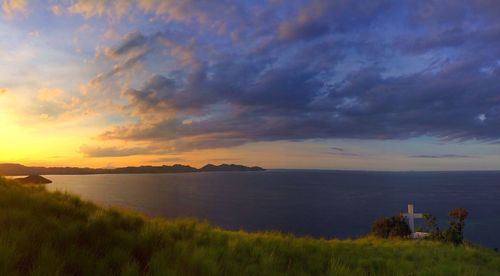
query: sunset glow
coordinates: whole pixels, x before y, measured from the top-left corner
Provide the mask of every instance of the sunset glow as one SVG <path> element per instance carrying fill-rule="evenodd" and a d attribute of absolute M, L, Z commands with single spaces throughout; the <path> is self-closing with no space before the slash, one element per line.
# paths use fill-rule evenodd
<path fill-rule="evenodd" d="M 276 168 L 358 169 L 381 170 L 500 170 L 500 98 L 498 32 L 498 5 L 490 1 L 471 1 L 467 4 L 438 7 L 416 1 L 245 1 L 93 1 L 44 1 L 2 0 L 0 17 L 0 161 L 30 165 L 110 167 L 137 165 L 235 163 Z"/>

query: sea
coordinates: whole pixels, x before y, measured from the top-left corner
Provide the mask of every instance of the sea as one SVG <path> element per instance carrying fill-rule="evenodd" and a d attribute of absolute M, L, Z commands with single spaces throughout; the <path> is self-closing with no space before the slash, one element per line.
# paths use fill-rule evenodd
<path fill-rule="evenodd" d="M 269 170 L 262 172 L 207 172 L 163 174 L 69 175 L 56 175 L 46 176 L 54 182 L 46 187 L 52 191 L 64 191 L 106 206 L 115 206 L 141 212 L 147 215 L 168 218 L 195 218 L 226 229 L 253 231 L 276 231 L 320 238 L 354 238 L 367 234 L 374 220 L 380 217 L 395 215 L 406 212 L 408 203 L 414 204 L 416 213 L 430 213 L 436 216 L 441 226 L 445 227 L 448 222 L 448 213 L 452 208 L 465 207 L 469 213 L 465 227 L 465 239 L 490 248 L 500 248 L 500 172 L 376 172 L 354 171 L 290 170 Z M 422 220 L 416 220 L 416 227 L 426 226 Z"/>

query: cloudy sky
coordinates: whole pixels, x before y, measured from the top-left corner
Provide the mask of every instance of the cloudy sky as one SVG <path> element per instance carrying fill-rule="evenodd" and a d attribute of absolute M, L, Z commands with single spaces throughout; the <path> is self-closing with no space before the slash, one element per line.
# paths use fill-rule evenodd
<path fill-rule="evenodd" d="M 318 168 L 392 170 L 500 169 L 500 4 L 494 0 L 434 1 L 334 0 L 330 1 L 262 0 L 258 1 L 210 0 L 85 0 L 48 1 L 2 0 L 0 15 L 0 162 L 19 162 L 31 165 L 64 165 L 101 167 L 146 164 L 156 165 L 180 163 L 198 166 L 205 163 L 237 163 L 275 168 Z"/>

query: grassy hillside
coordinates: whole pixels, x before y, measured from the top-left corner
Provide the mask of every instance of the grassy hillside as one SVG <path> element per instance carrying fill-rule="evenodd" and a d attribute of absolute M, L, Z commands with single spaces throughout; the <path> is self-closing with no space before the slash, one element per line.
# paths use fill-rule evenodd
<path fill-rule="evenodd" d="M 149 274 L 156 275 L 396 275 L 500 275 L 500 254 L 488 249 L 470 246 L 458 247 L 427 241 L 382 240 L 370 237 L 353 240 L 320 240 L 273 233 L 251 233 L 227 231 L 194 221 L 188 220 L 173 221 L 147 218 L 117 210 L 101 208 L 72 196 L 46 192 L 43 188 L 21 187 L 0 178 L 0 275 L 58 275 L 62 274 L 81 275 L 108 275 L 112 274 L 133 275 Z"/>

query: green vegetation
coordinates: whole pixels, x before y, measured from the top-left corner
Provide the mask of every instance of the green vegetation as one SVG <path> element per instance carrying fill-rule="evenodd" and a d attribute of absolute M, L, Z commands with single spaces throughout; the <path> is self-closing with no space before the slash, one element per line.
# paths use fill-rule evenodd
<path fill-rule="evenodd" d="M 450 219 L 448 228 L 444 230 L 440 230 L 437 223 L 437 218 L 431 214 L 428 213 L 424 214 L 424 217 L 427 228 L 418 230 L 428 233 L 425 239 L 451 243 L 458 245 L 465 243 L 464 236 L 465 219 L 467 218 L 468 214 L 467 210 L 463 208 L 455 208 L 449 212 Z M 382 217 L 378 219 L 372 224 L 371 231 L 372 235 L 382 238 L 402 238 L 409 237 L 411 233 L 411 229 L 402 214 L 389 217 Z"/>
<path fill-rule="evenodd" d="M 456 243 L 454 244 L 459 244 L 463 243 L 464 239 L 464 234 L 465 220 L 468 216 L 468 212 L 463 208 L 458 208 L 449 212 L 449 216 L 452 220 L 449 223 L 449 228 L 444 232 L 444 236 L 446 241 Z"/>
<path fill-rule="evenodd" d="M 403 216 L 399 215 L 397 216 L 387 217 L 383 217 L 378 219 L 373 223 L 371 231 L 374 235 L 383 238 L 389 238 L 406 237 L 410 235 L 411 231 L 408 225 Z"/>
<path fill-rule="evenodd" d="M 427 228 L 421 230 L 430 233 L 429 239 L 437 240 L 450 243 L 457 245 L 461 244 L 465 242 L 464 235 L 465 221 L 468 215 L 467 209 L 462 208 L 457 208 L 452 210 L 448 213 L 450 220 L 448 223 L 448 228 L 442 231 L 438 226 L 437 219 L 434 215 L 430 214 L 424 214 L 424 217 Z"/>
<path fill-rule="evenodd" d="M 108 275 L 112 274 L 133 275 L 360 275 L 500 275 L 500 254 L 488 249 L 467 245 L 456 246 L 433 241 L 390 240 L 368 237 L 352 240 L 323 240 L 296 237 L 277 233 L 251 233 L 222 230 L 193 220 L 169 220 L 145 218 L 139 215 L 114 209 L 105 209 L 83 201 L 76 197 L 60 193 L 50 193 L 39 187 L 23 187 L 0 178 L 0 275 L 58 275 L 62 274 L 79 275 Z"/>

